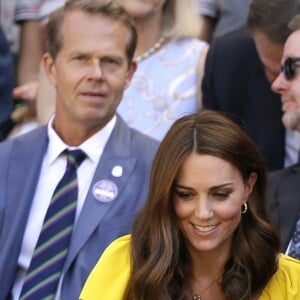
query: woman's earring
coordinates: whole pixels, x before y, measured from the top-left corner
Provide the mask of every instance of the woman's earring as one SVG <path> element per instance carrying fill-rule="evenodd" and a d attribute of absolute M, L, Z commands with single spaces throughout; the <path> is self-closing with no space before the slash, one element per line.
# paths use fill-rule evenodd
<path fill-rule="evenodd" d="M 243 214 L 247 212 L 248 208 L 247 202 L 245 202 L 242 204 L 241 213 Z"/>

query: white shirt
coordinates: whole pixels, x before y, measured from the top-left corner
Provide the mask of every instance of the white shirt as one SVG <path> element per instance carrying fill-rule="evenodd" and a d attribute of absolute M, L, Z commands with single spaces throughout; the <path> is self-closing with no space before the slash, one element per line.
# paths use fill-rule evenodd
<path fill-rule="evenodd" d="M 52 126 L 54 117 L 52 117 L 48 124 L 48 132 L 49 142 L 48 147 L 43 159 L 34 197 L 31 207 L 22 243 L 21 250 L 18 261 L 18 267 L 19 267 L 13 287 L 12 292 L 13 299 L 16 300 L 19 298 L 24 281 L 27 269 L 29 268 L 30 262 L 42 228 L 43 222 L 54 191 L 56 186 L 64 174 L 66 167 L 66 158 L 60 155 L 66 148 L 71 149 L 79 148 L 85 152 L 87 157 L 77 170 L 78 182 L 78 197 L 75 224 L 82 209 L 97 166 L 109 137 L 116 123 L 116 117 L 113 117 L 106 126 L 92 136 L 78 147 L 71 147 L 64 143 L 54 130 Z M 62 277 L 61 277 L 55 300 L 59 299 Z"/>
<path fill-rule="evenodd" d="M 285 154 L 284 167 L 287 167 L 298 162 L 298 158 L 300 149 L 300 132 L 296 131 L 292 131 L 288 129 L 286 129 L 285 138 Z"/>

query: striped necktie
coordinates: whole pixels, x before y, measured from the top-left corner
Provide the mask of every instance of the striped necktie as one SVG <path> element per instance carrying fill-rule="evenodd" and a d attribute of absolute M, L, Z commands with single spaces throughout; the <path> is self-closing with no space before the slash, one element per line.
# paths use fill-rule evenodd
<path fill-rule="evenodd" d="M 288 255 L 293 257 L 299 260 L 300 260 L 300 214 L 299 216 L 296 225 L 296 227 L 291 240 L 291 244 L 289 250 Z"/>
<path fill-rule="evenodd" d="M 84 152 L 78 149 L 70 151 L 66 149 L 63 153 L 67 156 L 67 168 L 62 178 L 55 189 L 45 217 L 41 232 L 28 270 L 26 276 L 20 299 L 23 300 L 38 300 L 42 299 L 46 300 L 54 299 L 65 260 L 68 250 L 72 234 L 76 210 L 78 193 L 77 176 L 77 169 L 86 156 Z"/>

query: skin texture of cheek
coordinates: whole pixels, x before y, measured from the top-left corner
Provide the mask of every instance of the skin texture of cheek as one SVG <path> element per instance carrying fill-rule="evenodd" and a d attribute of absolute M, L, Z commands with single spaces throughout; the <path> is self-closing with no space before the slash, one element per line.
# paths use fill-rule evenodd
<path fill-rule="evenodd" d="M 192 205 L 187 203 L 183 203 L 179 200 L 174 199 L 174 210 L 175 214 L 179 220 L 180 219 L 185 218 L 187 216 L 193 211 L 193 207 Z"/>
<path fill-rule="evenodd" d="M 241 213 L 241 207 L 243 202 L 242 197 L 239 196 L 237 200 L 232 203 L 228 203 L 228 205 L 223 205 L 225 206 L 221 211 L 220 209 L 219 214 L 217 213 L 222 219 L 227 220 L 231 220 L 237 218 L 239 218 Z"/>

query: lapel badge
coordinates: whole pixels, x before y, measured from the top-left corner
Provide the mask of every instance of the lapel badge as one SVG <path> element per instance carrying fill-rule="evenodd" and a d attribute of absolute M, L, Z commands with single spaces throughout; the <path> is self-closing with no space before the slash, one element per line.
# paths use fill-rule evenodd
<path fill-rule="evenodd" d="M 110 180 L 105 179 L 96 182 L 93 187 L 93 195 L 95 199 L 101 202 L 105 202 L 104 203 L 113 201 L 117 196 L 118 194 L 118 190 L 117 186 L 114 182 Z"/>
<path fill-rule="evenodd" d="M 114 166 L 111 173 L 112 175 L 113 176 L 117 178 L 122 176 L 123 172 L 123 170 L 122 166 L 116 165 L 118 166 Z"/>

